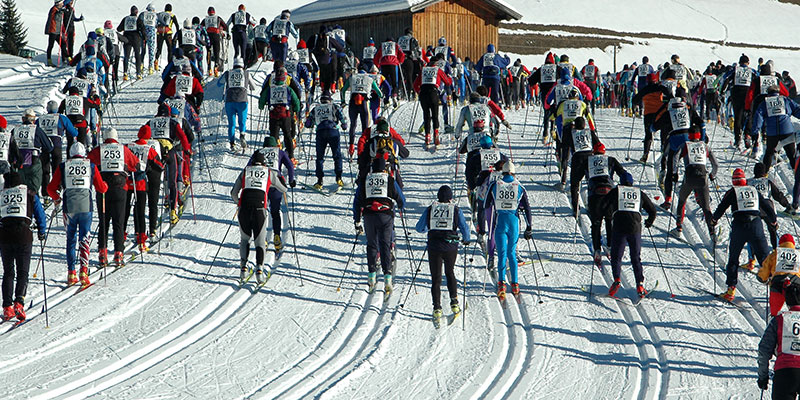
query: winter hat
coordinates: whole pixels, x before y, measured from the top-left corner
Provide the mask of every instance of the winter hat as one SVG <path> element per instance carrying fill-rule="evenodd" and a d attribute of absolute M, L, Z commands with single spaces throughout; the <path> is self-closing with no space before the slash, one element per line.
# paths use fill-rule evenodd
<path fill-rule="evenodd" d="M 155 11 L 155 8 L 152 3 L 150 3 L 146 6 L 146 10 L 149 11 Z"/>
<path fill-rule="evenodd" d="M 104 28 L 107 29 L 113 29 L 113 22 L 110 20 L 106 20 L 104 24 Z"/>
<path fill-rule="evenodd" d="M 264 153 L 260 151 L 256 151 L 253 155 L 251 164 L 254 165 L 259 165 L 264 166 L 266 163 L 266 157 Z"/>
<path fill-rule="evenodd" d="M 487 52 L 490 53 L 494 53 L 495 51 L 495 46 L 492 44 L 488 44 L 487 47 Z"/>
<path fill-rule="evenodd" d="M 138 9 L 134 4 L 132 7 L 131 5 L 130 14 L 133 15 L 137 15 L 138 13 Z"/>
<path fill-rule="evenodd" d="M 492 139 L 490 135 L 485 135 L 480 138 L 479 144 L 480 142 L 480 147 L 484 149 L 490 149 L 493 145 Z"/>
<path fill-rule="evenodd" d="M 445 46 L 447 45 L 447 41 L 445 37 L 443 36 L 438 39 L 438 45 L 441 46 Z"/>
<path fill-rule="evenodd" d="M 368 41 L 368 46 L 374 46 L 375 44 L 373 38 L 370 37 Z"/>
<path fill-rule="evenodd" d="M 35 119 L 36 115 L 35 111 L 31 108 L 27 108 L 23 113 L 23 118 Z"/>
<path fill-rule="evenodd" d="M 192 19 L 192 25 L 196 25 L 200 24 L 200 18 L 198 16 L 194 16 Z"/>
<path fill-rule="evenodd" d="M 480 101 L 481 95 L 476 92 L 471 92 L 469 96 L 469 102 L 472 103 L 476 103 Z"/>
<path fill-rule="evenodd" d="M 776 84 L 777 85 L 772 85 L 767 88 L 767 93 L 770 94 L 775 94 L 780 92 L 780 89 L 778 85 Z"/>
<path fill-rule="evenodd" d="M 300 39 L 297 45 L 297 49 L 306 49 L 307 47 L 307 46 L 306 42 L 302 39 Z"/>
<path fill-rule="evenodd" d="M 263 17 L 259 20 L 259 24 L 264 25 L 268 22 L 267 21 L 265 17 L 264 19 Z"/>
<path fill-rule="evenodd" d="M 46 109 L 48 113 L 54 113 L 58 112 L 59 104 L 58 102 L 54 100 L 49 100 L 46 106 Z"/>
<path fill-rule="evenodd" d="M 732 176 L 732 182 L 734 186 L 742 186 L 746 185 L 745 173 L 744 172 L 741 168 L 737 168 L 733 171 Z"/>
<path fill-rule="evenodd" d="M 676 54 L 673 54 L 671 57 L 671 61 L 674 63 L 676 63 L 680 61 L 680 56 Z"/>
<path fill-rule="evenodd" d="M 70 158 L 79 157 L 77 156 L 84 157 L 86 156 L 86 148 L 81 142 L 77 141 L 70 147 L 69 156 Z"/>
<path fill-rule="evenodd" d="M 779 242 L 779 246 L 781 247 L 789 247 L 794 248 L 795 246 L 795 241 L 792 235 L 790 234 L 785 234 L 780 237 Z M 787 244 L 787 246 L 784 246 L 784 244 Z"/>
<path fill-rule="evenodd" d="M 244 62 L 242 58 L 241 57 L 237 57 L 235 58 L 234 59 L 233 66 L 236 67 L 242 67 L 244 66 Z"/>
<path fill-rule="evenodd" d="M 0 116 L 0 130 L 5 131 L 7 127 L 7 121 L 5 117 L 1 115 Z"/>
<path fill-rule="evenodd" d="M 765 164 L 762 163 L 764 162 L 756 162 L 754 166 L 754 177 L 758 178 L 766 175 L 766 169 Z"/>
<path fill-rule="evenodd" d="M 57 5 L 63 3 L 63 0 L 54 0 L 54 4 Z"/>
<path fill-rule="evenodd" d="M 320 98 L 320 102 L 324 103 L 328 103 L 332 102 L 332 97 L 331 93 L 327 90 L 324 90 Z"/>
<path fill-rule="evenodd" d="M 173 54 L 174 58 L 179 59 L 184 57 L 184 53 L 183 49 L 179 48 L 176 48 L 173 52 Z"/>
<path fill-rule="evenodd" d="M 371 165 L 372 169 L 371 168 L 372 172 L 385 172 L 386 164 L 386 160 L 382 157 L 378 157 L 373 160 Z"/>
<path fill-rule="evenodd" d="M 172 116 L 176 116 L 180 115 L 180 110 L 176 107 L 170 107 L 170 115 Z"/>
<path fill-rule="evenodd" d="M 512 161 L 508 160 L 503 166 L 502 171 L 505 174 L 513 175 L 517 172 L 515 166 Z"/>
<path fill-rule="evenodd" d="M 485 86 L 481 85 L 479 85 L 475 90 L 479 95 L 484 97 L 487 96 L 488 96 L 488 90 Z"/>
<path fill-rule="evenodd" d="M 569 62 L 569 56 L 565 54 L 562 54 L 560 58 L 560 62 Z"/>
<path fill-rule="evenodd" d="M 158 107 L 156 116 L 162 116 L 160 117 L 169 116 L 170 112 L 170 106 L 165 103 L 160 103 Z"/>
<path fill-rule="evenodd" d="M 152 136 L 151 129 L 148 123 L 140 127 L 137 134 L 139 139 L 146 140 L 151 139 Z"/>
<path fill-rule="evenodd" d="M 772 70 L 772 66 L 767 63 L 762 65 L 759 68 L 759 74 L 763 76 L 768 75 L 772 75 L 773 71 Z"/>
<path fill-rule="evenodd" d="M 275 137 L 271 136 L 267 136 L 264 141 L 264 147 L 277 147 L 278 145 L 277 139 Z"/>
<path fill-rule="evenodd" d="M 104 35 L 104 31 L 105 32 L 103 28 L 96 28 L 94 32 L 99 36 Z"/>
<path fill-rule="evenodd" d="M 184 63 L 181 68 L 181 72 L 187 74 L 191 74 L 192 70 L 192 67 L 190 63 Z"/>
<path fill-rule="evenodd" d="M 599 142 L 593 146 L 593 154 L 605 154 L 606 150 L 604 144 L 600 142 Z"/>
<path fill-rule="evenodd" d="M 87 36 L 89 40 L 97 40 L 98 34 L 97 36 L 97 32 L 94 31 L 90 31 Z"/>
<path fill-rule="evenodd" d="M 546 55 L 545 64 L 555 64 L 555 59 L 553 53 L 549 53 Z"/>
<path fill-rule="evenodd" d="M 192 27 L 191 20 L 188 18 L 186 18 L 183 22 L 183 27 L 186 29 L 188 29 Z"/>
<path fill-rule="evenodd" d="M 214 15 L 215 13 L 215 8 L 213 6 L 209 6 L 207 12 L 210 15 Z"/>
<path fill-rule="evenodd" d="M 378 132 L 389 132 L 389 124 L 387 120 L 382 118 L 376 122 L 376 128 Z"/>
<path fill-rule="evenodd" d="M 570 90 L 568 94 L 568 98 L 572 99 L 576 99 L 579 97 L 580 93 L 579 89 L 575 86 L 573 86 Z"/>
<path fill-rule="evenodd" d="M 446 202 L 450 202 L 452 199 L 453 195 L 451 187 L 448 185 L 442 185 L 438 190 L 437 194 L 437 198 L 439 202 L 445 203 Z"/>
<path fill-rule="evenodd" d="M 642 63 L 645 64 L 649 62 L 649 58 L 646 56 L 645 55 L 642 59 Z"/>
<path fill-rule="evenodd" d="M 693 130 L 689 132 L 688 136 L 691 141 L 699 141 L 701 138 L 701 132 L 698 130 Z"/>
<path fill-rule="evenodd" d="M 287 9 L 286 9 L 281 12 L 281 18 L 284 19 L 289 19 L 291 15 L 291 11 Z"/>
<path fill-rule="evenodd" d="M 743 54 L 742 54 L 739 59 L 739 64 L 748 64 L 749 62 L 749 58 L 747 55 Z"/>
<path fill-rule="evenodd" d="M 238 7 L 239 12 L 240 11 L 242 11 L 246 10 L 245 6 L 244 4 L 240 4 Z"/>
<path fill-rule="evenodd" d="M 116 129 L 112 127 L 108 128 L 103 130 L 103 137 L 104 141 L 111 139 L 116 140 L 114 141 L 118 140 L 118 133 Z"/>
<path fill-rule="evenodd" d="M 17 171 L 12 171 L 6 174 L 5 177 L 5 188 L 9 188 L 13 187 L 18 186 L 22 183 L 22 179 L 20 175 Z"/>
<path fill-rule="evenodd" d="M 620 184 L 626 186 L 632 186 L 633 184 L 633 179 L 632 175 L 628 172 L 626 172 L 620 176 Z"/>
<path fill-rule="evenodd" d="M 172 5 L 168 3 L 168 4 L 165 5 L 165 11 L 170 12 L 172 11 Z"/>

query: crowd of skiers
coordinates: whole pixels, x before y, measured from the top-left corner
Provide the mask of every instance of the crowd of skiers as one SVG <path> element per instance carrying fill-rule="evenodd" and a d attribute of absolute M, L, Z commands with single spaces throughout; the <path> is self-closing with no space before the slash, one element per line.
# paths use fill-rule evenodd
<path fill-rule="evenodd" d="M 405 100 L 422 110 L 425 146 L 434 149 L 441 144 L 440 113 L 445 133 L 458 141 L 458 155 L 465 154 L 464 178 L 472 224 L 501 303 L 505 306 L 507 289 L 520 302 L 519 266 L 526 263 L 517 250 L 522 222 L 524 241 L 533 242 L 531 200 L 510 158 L 497 146 L 501 123 L 511 129 L 502 110 L 542 107 L 541 140 L 551 146 L 558 172 L 557 192 L 568 189 L 576 230 L 581 218 L 581 182 L 586 181 L 585 207 L 589 218 L 593 261 L 602 270 L 603 257 L 610 259 L 613 281 L 607 293 L 614 298 L 620 289 L 623 252 L 628 247 L 639 298 L 648 296 L 640 256 L 643 228 L 649 232 L 661 207 L 676 224 L 669 234 L 682 241 L 687 200 L 693 193 L 714 246 L 720 241 L 718 222 L 731 208 L 726 290 L 717 297 L 734 303 L 742 249 L 749 244 L 750 262 L 741 267 L 752 270 L 759 264 L 758 279 L 770 287 L 770 322 L 759 349 L 758 387 L 767 388 L 767 360 L 777 351 L 774 391 L 780 393 L 795 392 L 800 358 L 800 269 L 792 235 L 779 235 L 774 200 L 792 217 L 797 213 L 800 190 L 792 116 L 800 118 L 796 85 L 786 70 L 779 74 L 772 61 L 760 60 L 754 69 L 744 54 L 734 66 L 711 62 L 703 72 L 686 67 L 676 53 L 664 64 L 651 65 L 648 57 L 603 75 L 592 58 L 580 69 L 566 55 L 546 54 L 543 65 L 530 68 L 499 53 L 492 43 L 477 60 L 459 57 L 444 36 L 425 48 L 410 29 L 357 50 L 341 25 L 325 26 L 303 41 L 286 10 L 271 21 L 253 18 L 242 4 L 225 20 L 210 6 L 207 15 L 179 21 L 168 3 L 160 13 L 150 3 L 141 14 L 135 6 L 120 22 L 106 21 L 73 54 L 75 13 L 70 0 L 56 0 L 47 20 L 48 64 L 56 41 L 61 49 L 60 61 L 76 67 L 75 76 L 65 85 L 63 103 L 50 102 L 44 115 L 26 109 L 21 124 L 5 134 L 6 122 L 0 119 L 4 180 L 0 244 L 4 266 L 3 317 L 25 319 L 23 303 L 32 248 L 31 219 L 35 219 L 40 240 L 46 235 L 45 205 L 61 209 L 67 228 L 68 284 L 88 285 L 89 242 L 93 209 L 96 205 L 101 220 L 98 243 L 100 265 L 108 264 L 107 238 L 113 225 L 114 263 L 122 266 L 126 225 L 132 209 L 138 249 L 146 253 L 149 239 L 156 239 L 162 200 L 174 225 L 182 210 L 185 191 L 191 187 L 192 144 L 201 133 L 200 121 L 206 78 L 219 77 L 216 85 L 223 87 L 230 151 L 245 150 L 250 93 L 256 89 L 247 68 L 266 59 L 274 63 L 257 95 L 260 112 L 269 114 L 263 146 L 255 150 L 231 189 L 240 228 L 240 281 L 245 284 L 253 273 L 261 286 L 271 277 L 267 210 L 271 218 L 274 258 L 283 251 L 281 204 L 298 183 L 295 178 L 297 138 L 305 127 L 316 132 L 315 189 L 328 196 L 344 188 L 341 134 L 347 133 L 347 156 L 358 166 L 354 178 L 353 217 L 356 240 L 366 235 L 369 292 L 374 292 L 381 272 L 385 297 L 393 291 L 398 214 L 407 240 L 401 161 L 410 155 L 404 139 L 385 115 Z M 457 205 L 461 191 L 443 184 L 414 227 L 427 235 L 434 325 L 443 317 L 440 285 L 445 274 L 453 319 L 461 313 L 454 270 L 460 242 L 467 248 L 473 241 L 464 211 Z M 123 81 L 158 72 L 163 44 L 167 49 L 157 113 L 138 130 L 138 141 L 121 144 L 114 128 L 102 127 L 123 59 Z M 643 120 L 641 163 L 655 170 L 664 201 L 655 205 L 617 158 L 607 153 L 593 116 L 598 107 L 618 108 L 621 114 Z M 717 181 L 720 160 L 712 151 L 706 123 L 724 123 L 735 134 L 731 150 L 755 159 L 752 175 L 737 167 L 732 174 L 733 186 L 720 196 Z M 769 179 L 769 170 L 785 160 L 796 172 L 791 200 Z M 324 189 L 324 161 L 330 148 L 337 189 L 330 192 Z M 232 69 L 225 71 L 228 38 L 233 40 Z M 255 268 L 249 267 L 250 242 L 255 243 Z M 712 207 L 711 188 L 717 196 L 717 208 Z M 657 131 L 661 147 L 652 148 Z M 12 294 L 16 261 L 17 287 Z M 769 242 L 761 223 L 767 223 Z M 679 192 L 673 208 L 673 190 Z"/>

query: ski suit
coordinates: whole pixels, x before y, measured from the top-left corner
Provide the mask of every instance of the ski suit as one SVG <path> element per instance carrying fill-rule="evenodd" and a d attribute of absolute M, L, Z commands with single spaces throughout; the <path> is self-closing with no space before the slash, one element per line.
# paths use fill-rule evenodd
<path fill-rule="evenodd" d="M 522 208 L 525 214 L 527 230 L 531 230 L 532 217 L 527 193 L 522 184 L 512 175 L 504 174 L 501 178 L 490 184 L 484 206 L 485 210 L 492 210 L 497 219 L 494 235 L 497 247 L 497 261 L 499 281 L 504 283 L 507 266 L 510 266 L 510 283 L 518 283 L 518 267 L 516 255 L 517 242 L 519 238 L 519 214 L 518 209 Z"/>
<path fill-rule="evenodd" d="M 247 132 L 246 125 L 248 115 L 248 102 L 249 92 L 256 89 L 249 77 L 249 71 L 242 68 L 235 68 L 222 74 L 224 75 L 217 81 L 217 86 L 225 86 L 225 110 L 228 122 L 228 137 L 229 143 L 233 143 L 236 138 L 235 134 L 236 120 L 238 120 L 238 126 L 241 136 Z"/>
<path fill-rule="evenodd" d="M 376 172 L 369 173 L 358 179 L 356 192 L 353 203 L 354 221 L 357 225 L 363 217 L 367 241 L 367 254 L 368 272 L 373 273 L 377 272 L 377 261 L 379 253 L 382 272 L 386 276 L 394 275 L 393 264 L 393 245 L 395 206 L 404 209 L 405 199 L 402 190 L 393 177 L 386 172 L 372 168 Z"/>
<path fill-rule="evenodd" d="M 641 240 L 642 216 L 639 210 L 644 209 L 648 214 L 648 219 L 645 224 L 646 228 L 652 225 L 656 217 L 657 209 L 647 195 L 638 188 L 620 185 L 611 190 L 604 198 L 600 207 L 605 216 L 612 219 L 612 233 L 609 240 L 610 244 L 610 254 L 613 280 L 619 280 L 621 276 L 621 265 L 626 244 L 629 249 L 630 257 L 637 285 L 642 284 L 644 279 L 640 255 L 641 247 Z M 625 193 L 620 200 L 620 192 Z"/>
<path fill-rule="evenodd" d="M 337 128 L 337 124 L 341 124 L 342 131 L 347 130 L 347 123 L 341 110 L 337 105 L 330 103 L 319 103 L 310 112 L 308 117 L 305 122 L 305 127 L 310 128 L 316 126 L 316 154 L 315 173 L 319 183 L 324 178 L 323 165 L 327 147 L 330 147 L 334 163 L 334 170 L 337 181 L 341 180 L 343 170 L 342 165 L 342 156 L 340 146 L 340 133 Z"/>
<path fill-rule="evenodd" d="M 800 355 L 796 349 L 796 345 L 800 339 L 794 328 L 800 316 L 800 306 L 793 306 L 789 310 L 778 315 L 769 321 L 758 347 L 758 375 L 759 381 L 769 381 L 769 362 L 773 355 L 777 354 L 774 369 L 772 399 L 777 400 L 785 400 L 796 399 L 800 391 Z"/>
<path fill-rule="evenodd" d="M 6 187 L 0 193 L 3 206 L 0 210 L 0 255 L 2 256 L 3 268 L 2 292 L 3 296 L 3 307 L 8 307 L 15 303 L 24 304 L 24 300 L 27 290 L 33 238 L 31 227 L 32 218 L 36 219 L 36 226 L 40 240 L 44 238 L 47 226 L 47 218 L 39 198 L 34 191 L 28 188 L 17 179 L 8 178 L 6 182 Z"/>

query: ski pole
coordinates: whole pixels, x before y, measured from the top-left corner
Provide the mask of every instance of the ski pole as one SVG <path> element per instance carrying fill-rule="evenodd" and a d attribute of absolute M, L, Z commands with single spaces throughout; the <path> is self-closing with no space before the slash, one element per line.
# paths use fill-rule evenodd
<path fill-rule="evenodd" d="M 428 248 L 426 244 L 426 246 L 424 252 L 417 265 L 417 267 L 413 274 L 412 279 L 411 285 L 409 288 L 405 298 L 403 302 L 399 306 L 399 308 L 403 308 L 410 294 L 411 290 L 411 289 L 415 289 L 415 294 L 417 293 L 415 287 L 415 280 L 418 273 L 420 272 L 423 261 Z"/>
<path fill-rule="evenodd" d="M 537 292 L 539 299 L 538 303 L 541 304 L 543 303 L 540 287 L 538 280 L 538 277 L 535 270 L 535 267 L 532 263 L 532 269 L 534 274 L 535 282 L 537 288 Z M 532 260 L 533 256 L 533 252 L 531 249 L 531 241 L 533 241 L 535 246 L 535 241 L 532 239 L 528 240 L 527 241 L 530 255 Z M 538 249 L 536 249 L 536 253 L 542 268 L 544 268 Z"/>
<path fill-rule="evenodd" d="M 356 232 L 355 241 L 354 239 L 353 246 L 349 255 L 339 283 L 336 289 L 337 293 L 338 292 L 340 291 L 343 280 L 353 256 L 357 245 L 360 234 L 360 232 Z"/>
<path fill-rule="evenodd" d="M 632 139 L 634 130 L 634 126 L 636 118 L 635 113 L 633 119 L 632 117 L 632 122 L 630 132 L 629 141 L 625 160 L 627 161 L 630 160 L 630 152 L 632 143 Z"/>
<path fill-rule="evenodd" d="M 405 214 L 403 209 L 401 209 L 401 220 L 403 227 L 405 237 L 407 244 L 407 248 L 409 260 L 413 267 L 413 262 L 414 258 L 409 236 L 404 217 Z"/>
<path fill-rule="evenodd" d="M 464 266 L 463 270 L 464 272 L 462 285 L 463 301 L 463 307 L 461 311 L 463 315 L 462 318 L 462 331 L 465 330 L 465 318 L 466 314 L 465 313 L 467 306 L 467 290 L 466 292 L 467 284 L 467 247 L 469 243 L 464 245 Z"/>
<path fill-rule="evenodd" d="M 523 128 L 522 132 L 521 137 L 524 138 L 525 131 L 526 129 L 528 116 L 528 112 L 530 108 L 530 104 L 526 109 L 524 121 Z"/>
<path fill-rule="evenodd" d="M 49 233 L 52 225 L 52 223 L 57 212 L 57 210 L 54 205 L 54 209 L 50 216 L 50 219 L 46 233 L 46 237 L 44 242 L 42 246 L 46 245 L 47 237 L 49 237 Z M 37 267 L 32 277 L 36 279 L 39 268 L 43 263 L 41 259 L 40 260 L 38 264 L 37 262 Z"/>
<path fill-rule="evenodd" d="M 193 184 L 191 176 L 191 172 L 189 178 L 189 186 L 192 204 L 192 209 L 194 222 L 192 223 L 196 224 L 197 222 L 196 214 L 195 201 L 193 191 Z"/>
<path fill-rule="evenodd" d="M 42 267 L 43 279 L 42 278 L 43 286 L 44 306 L 44 310 L 46 321 L 46 328 L 49 328 L 49 308 L 47 303 L 46 280 L 46 271 L 44 267 Z M 44 249 L 46 244 L 47 238 L 47 234 L 45 240 L 41 245 L 40 254 L 40 264 L 44 264 L 43 257 Z M 52 224 L 52 217 L 51 222 Z M 49 232 L 49 226 L 48 229 Z"/>
<path fill-rule="evenodd" d="M 671 295 L 671 297 L 675 298 L 675 294 L 674 291 L 673 291 L 665 269 L 661 258 L 656 245 L 650 228 L 649 227 L 647 228 L 651 239 L 651 243 L 652 243 L 656 253 L 661 268 L 670 291 Z"/>
<path fill-rule="evenodd" d="M 203 278 L 204 282 L 206 280 L 208 275 L 213 267 L 216 260 L 231 228 L 233 224 L 233 220 L 235 220 L 240 208 L 237 207 L 236 211 L 233 216 L 233 217 L 228 225 L 228 229 L 227 229 L 225 234 L 215 255 L 212 260 L 212 262 Z"/>
<path fill-rule="evenodd" d="M 296 247 L 296 240 L 294 212 L 294 203 L 293 188 L 290 189 L 290 194 L 292 198 L 290 214 L 291 217 L 289 221 L 290 225 L 293 243 L 292 244 L 296 262 L 296 266 L 298 271 L 298 276 L 300 280 L 300 286 L 304 286 L 301 270 L 299 266 L 299 259 Z M 286 204 L 286 198 L 284 195 L 284 201 Z"/>

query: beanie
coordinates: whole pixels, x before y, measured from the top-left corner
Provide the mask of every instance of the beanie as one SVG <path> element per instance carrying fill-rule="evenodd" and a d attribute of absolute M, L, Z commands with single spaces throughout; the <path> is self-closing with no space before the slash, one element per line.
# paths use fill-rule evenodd
<path fill-rule="evenodd" d="M 147 140 L 151 138 L 151 129 L 148 123 L 140 127 L 138 131 L 138 138 L 143 140 Z"/>
<path fill-rule="evenodd" d="M 742 186 L 746 185 L 745 173 L 744 172 L 741 168 L 737 168 L 733 171 L 732 176 L 732 182 L 734 186 Z"/>
<path fill-rule="evenodd" d="M 780 237 L 779 241 L 779 245 L 783 245 L 785 243 L 791 243 L 791 247 L 794 248 L 795 244 L 794 237 L 790 234 L 785 234 Z M 785 246 L 780 246 L 783 247 Z"/>
<path fill-rule="evenodd" d="M 376 124 L 377 131 L 382 132 L 389 132 L 389 122 L 384 119 L 379 119 Z"/>
<path fill-rule="evenodd" d="M 439 202 L 448 202 L 452 200 L 452 190 L 450 186 L 446 185 L 442 185 L 439 189 L 437 194 L 437 198 Z"/>
<path fill-rule="evenodd" d="M 756 162 L 754 166 L 754 175 L 756 178 L 764 176 L 766 173 L 766 169 L 765 164 L 762 163 L 764 162 Z"/>

